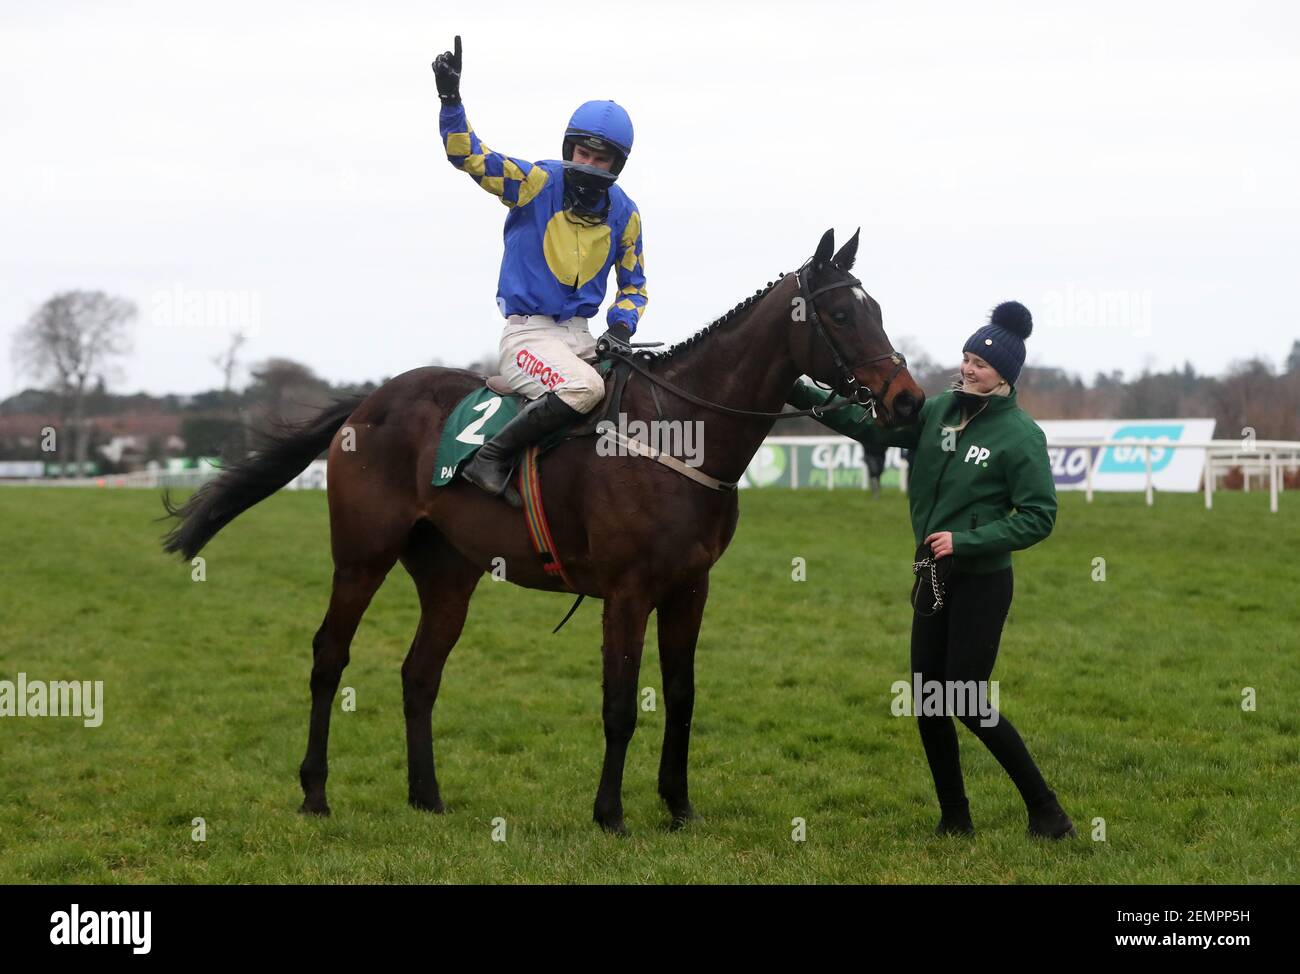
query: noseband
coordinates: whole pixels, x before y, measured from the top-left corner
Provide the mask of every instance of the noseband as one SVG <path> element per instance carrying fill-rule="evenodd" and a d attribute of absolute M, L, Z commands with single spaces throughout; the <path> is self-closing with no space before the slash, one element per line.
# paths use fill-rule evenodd
<path fill-rule="evenodd" d="M 830 332 L 823 324 L 816 308 L 815 299 L 822 294 L 838 288 L 860 286 L 861 282 L 853 277 L 809 290 L 807 269 L 810 264 L 805 264 L 795 275 L 800 295 L 808 311 L 810 327 L 809 368 L 813 360 L 816 338 L 820 337 L 830 351 L 836 368 L 841 372 L 844 388 L 843 395 L 855 403 L 870 408 L 874 416 L 876 403 L 884 403 L 889 387 L 906 365 L 905 357 L 893 349 L 889 352 L 864 361 L 855 366 L 848 366 L 840 348 L 833 339 Z M 888 359 L 894 363 L 894 368 L 878 393 L 860 383 L 854 374 L 854 368 L 862 368 Z"/>

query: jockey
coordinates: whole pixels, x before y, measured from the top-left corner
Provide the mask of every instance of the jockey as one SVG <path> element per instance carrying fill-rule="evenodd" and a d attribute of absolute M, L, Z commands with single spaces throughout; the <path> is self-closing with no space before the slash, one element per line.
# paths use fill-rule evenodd
<path fill-rule="evenodd" d="M 619 289 L 600 342 L 628 348 L 647 302 L 640 217 L 635 204 L 616 183 L 631 150 L 634 132 L 627 112 L 613 101 L 587 101 L 571 117 L 563 140 L 562 159 L 529 163 L 488 149 L 470 125 L 460 99 L 461 43 L 457 35 L 454 52 L 443 52 L 432 64 L 442 108 L 439 127 L 449 161 L 509 207 L 504 230 L 504 252 L 498 281 L 497 304 L 507 322 L 500 341 L 500 371 L 515 392 L 530 400 L 506 426 L 480 448 L 461 474 L 472 483 L 519 506 L 510 478 L 518 452 L 597 407 L 604 397 L 604 379 L 589 363 L 596 361 L 596 345 L 586 324 L 604 302 L 609 268 L 615 267 Z"/>

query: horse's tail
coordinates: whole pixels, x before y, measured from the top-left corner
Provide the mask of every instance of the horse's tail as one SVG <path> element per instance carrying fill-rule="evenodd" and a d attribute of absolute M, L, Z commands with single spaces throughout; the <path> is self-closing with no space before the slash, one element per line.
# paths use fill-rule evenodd
<path fill-rule="evenodd" d="M 186 560 L 193 558 L 226 524 L 288 483 L 329 446 L 334 435 L 365 397 L 359 396 L 340 400 L 303 424 L 277 424 L 268 432 L 258 434 L 258 449 L 226 467 L 216 479 L 205 484 L 181 506 L 174 506 L 168 492 L 164 492 L 163 501 L 168 515 L 181 521 L 164 537 L 163 548 L 167 553 L 180 552 Z"/>

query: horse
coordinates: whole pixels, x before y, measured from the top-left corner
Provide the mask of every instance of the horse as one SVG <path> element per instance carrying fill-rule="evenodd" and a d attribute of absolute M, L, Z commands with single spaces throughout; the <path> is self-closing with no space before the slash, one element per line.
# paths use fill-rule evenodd
<path fill-rule="evenodd" d="M 573 592 L 603 599 L 603 761 L 592 819 L 608 833 L 627 834 L 621 793 L 625 759 L 637 720 L 638 677 L 649 614 L 656 609 L 665 721 L 657 788 L 676 830 L 696 816 L 688 794 L 688 755 L 694 703 L 694 659 L 711 573 L 737 528 L 738 495 L 734 487 L 779 416 L 788 394 L 802 373 L 870 406 L 883 426 L 905 423 L 918 416 L 924 396 L 884 333 L 880 306 L 851 274 L 859 233 L 834 254 L 833 228 L 823 236 L 813 256 L 793 274 L 783 274 L 688 339 L 664 351 L 622 353 L 632 368 L 620 406 L 627 417 L 653 421 L 667 402 L 672 417 L 704 431 L 701 469 L 725 488 L 712 490 L 664 465 L 625 451 L 597 451 L 590 436 L 565 439 L 541 458 L 541 497 Z M 163 540 L 164 550 L 190 560 L 230 521 L 286 484 L 326 449 L 333 578 L 327 611 L 312 643 L 308 748 L 299 770 L 304 813 L 326 815 L 327 746 L 332 706 L 358 624 L 377 590 L 398 560 L 415 582 L 420 608 L 418 627 L 401 669 L 411 806 L 436 813 L 444 810 L 435 768 L 431 719 L 446 659 L 461 635 L 472 595 L 482 575 L 503 559 L 508 580 L 526 588 L 565 592 L 565 582 L 544 570 L 529 542 L 524 513 L 459 478 L 443 487 L 432 486 L 439 430 L 459 401 L 484 383 L 484 375 L 458 369 L 424 366 L 397 376 L 367 396 L 341 400 L 302 425 L 273 429 L 259 449 L 231 465 L 177 507 L 164 495 L 167 514 L 179 520 Z"/>

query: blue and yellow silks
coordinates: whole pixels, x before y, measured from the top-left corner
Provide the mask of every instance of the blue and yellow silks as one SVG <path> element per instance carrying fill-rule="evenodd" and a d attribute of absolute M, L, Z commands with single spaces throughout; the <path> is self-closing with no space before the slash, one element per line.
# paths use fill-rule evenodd
<path fill-rule="evenodd" d="M 609 187 L 610 205 L 605 222 L 592 226 L 578 220 L 564 210 L 563 162 L 556 160 L 529 162 L 489 150 L 470 126 L 462 105 L 441 107 L 440 130 L 449 161 L 510 208 L 504 227 L 504 252 L 498 281 L 497 302 L 503 316 L 543 314 L 562 321 L 572 317 L 594 318 L 604 300 L 610 267 L 616 270 L 619 292 L 607 315 L 607 325 L 623 324 L 634 333 L 647 301 L 640 215 L 634 203 L 618 185 Z"/>

